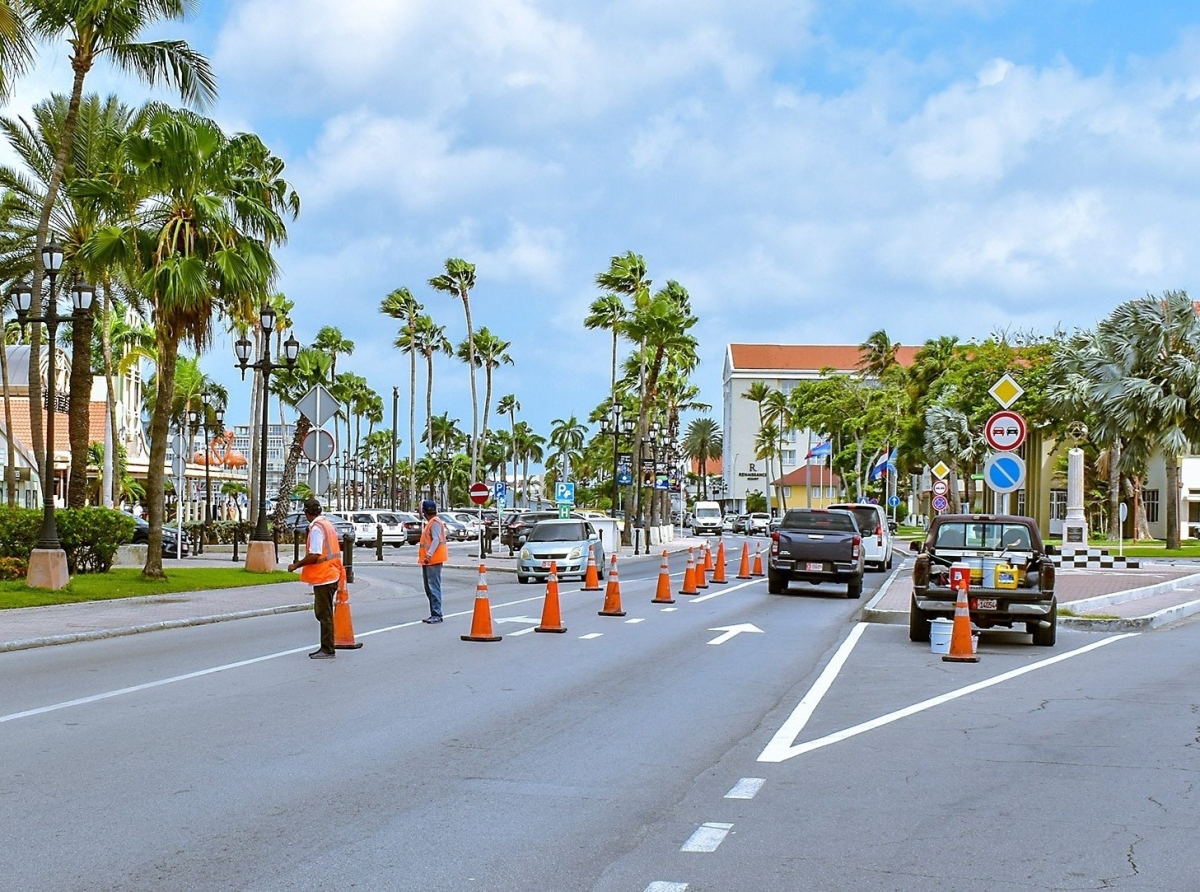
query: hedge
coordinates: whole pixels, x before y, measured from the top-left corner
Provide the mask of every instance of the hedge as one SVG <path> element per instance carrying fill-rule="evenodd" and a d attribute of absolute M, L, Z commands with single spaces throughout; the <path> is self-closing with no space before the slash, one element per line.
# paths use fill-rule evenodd
<path fill-rule="evenodd" d="M 120 511 L 97 507 L 55 510 L 55 517 L 60 543 L 66 553 L 69 573 L 104 573 L 110 569 L 118 547 L 131 541 L 136 527 L 136 519 Z M 42 528 L 43 510 L 0 506 L 0 558 L 13 558 L 28 563 L 31 551 L 36 547 Z"/>

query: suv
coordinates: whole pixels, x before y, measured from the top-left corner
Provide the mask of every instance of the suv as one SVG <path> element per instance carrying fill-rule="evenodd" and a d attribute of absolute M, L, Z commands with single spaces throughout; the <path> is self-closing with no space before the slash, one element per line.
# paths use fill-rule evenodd
<path fill-rule="evenodd" d="M 558 519 L 559 515 L 557 510 L 552 511 L 528 511 L 507 515 L 500 536 L 500 544 L 508 547 L 510 555 L 520 546 L 520 537 L 527 535 L 530 528 L 539 521 L 545 519 Z"/>
<path fill-rule="evenodd" d="M 893 539 L 885 508 L 879 504 L 867 503 L 830 504 L 829 508 L 849 511 L 854 515 L 862 536 L 865 561 L 868 569 L 884 570 L 893 567 Z"/>
<path fill-rule="evenodd" d="M 379 530 L 382 529 L 382 543 L 398 548 L 407 542 L 407 535 L 400 518 L 392 512 L 381 510 L 351 512 L 350 519 L 355 528 L 356 544 L 362 546 L 372 546 L 376 543 Z"/>
<path fill-rule="evenodd" d="M 1057 608 L 1055 593 L 1055 569 L 1050 557 L 1053 549 L 1043 544 L 1037 523 L 1028 516 L 959 514 L 934 517 L 923 542 L 912 542 L 911 549 L 918 552 L 912 576 L 913 593 L 910 605 L 910 641 L 930 641 L 930 621 L 935 617 L 954 618 L 956 594 L 949 586 L 950 565 L 959 561 L 971 566 L 971 583 L 967 595 L 972 624 L 981 629 L 1021 626 L 1032 635 L 1035 646 L 1053 646 L 1056 640 Z M 1012 567 L 1012 583 L 1006 587 L 999 584 L 1006 565 Z"/>

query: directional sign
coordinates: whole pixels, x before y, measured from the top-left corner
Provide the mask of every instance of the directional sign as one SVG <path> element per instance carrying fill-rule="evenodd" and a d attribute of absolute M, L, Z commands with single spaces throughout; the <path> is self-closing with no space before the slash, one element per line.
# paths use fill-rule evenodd
<path fill-rule="evenodd" d="M 1019 413 L 1007 410 L 994 413 L 986 423 L 984 434 L 989 446 L 998 451 L 1008 451 L 1017 449 L 1026 439 L 1027 427 L 1025 420 Z"/>
<path fill-rule="evenodd" d="M 303 453 L 309 461 L 321 463 L 328 461 L 332 456 L 335 448 L 334 437 L 329 433 L 322 430 L 311 430 L 305 437 L 302 445 Z"/>
<path fill-rule="evenodd" d="M 575 482 L 556 482 L 555 487 L 555 496 L 554 501 L 558 503 L 566 503 L 572 505 L 575 503 Z"/>
<path fill-rule="evenodd" d="M 941 495 L 933 497 L 932 506 L 936 511 L 944 511 L 948 506 L 948 501 L 946 497 Z"/>
<path fill-rule="evenodd" d="M 339 404 L 330 392 L 321 384 L 317 384 L 304 395 L 296 405 L 297 409 L 318 428 L 324 425 L 339 409 Z"/>
<path fill-rule="evenodd" d="M 893 508 L 898 507 L 901 503 L 901 498 L 897 495 L 891 495 L 888 500 L 888 505 Z"/>
<path fill-rule="evenodd" d="M 948 492 L 948 483 L 944 480 L 939 479 L 932 484 L 932 492 L 937 496 L 945 496 Z"/>
<path fill-rule="evenodd" d="M 985 462 L 983 475 L 986 483 L 997 493 L 1008 493 L 1020 489 L 1024 484 L 1026 472 L 1025 462 L 1018 456 L 1011 453 L 992 453 Z"/>
<path fill-rule="evenodd" d="M 477 482 L 472 484 L 469 490 L 469 495 L 472 502 L 477 505 L 481 505 L 487 502 L 491 495 L 491 489 L 485 484 L 481 482 Z"/>
<path fill-rule="evenodd" d="M 711 628 L 710 631 L 717 631 L 725 633 L 711 640 L 707 643 L 711 645 L 720 645 L 730 640 L 739 634 L 744 632 L 753 633 L 763 633 L 763 631 L 754 625 L 749 623 L 744 623 L 730 626 Z"/>

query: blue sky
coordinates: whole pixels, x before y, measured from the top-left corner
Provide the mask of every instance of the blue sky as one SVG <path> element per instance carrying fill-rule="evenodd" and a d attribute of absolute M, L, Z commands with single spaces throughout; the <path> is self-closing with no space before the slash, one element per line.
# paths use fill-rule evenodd
<path fill-rule="evenodd" d="M 609 256 L 631 250 L 643 254 L 656 285 L 675 278 L 691 292 L 703 360 L 695 379 L 719 419 L 721 362 L 728 342 L 857 343 L 879 327 L 906 345 L 949 333 L 968 340 L 1001 329 L 1041 331 L 1091 325 L 1124 300 L 1168 289 L 1195 289 L 1200 133 L 1200 33 L 1194 4 L 1071 0 L 686 0 L 482 0 L 332 3 L 327 0 L 208 0 L 196 21 L 163 28 L 209 55 L 220 79 L 221 100 L 212 113 L 228 130 L 253 129 L 285 160 L 304 207 L 280 259 L 303 343 L 323 324 L 336 323 L 357 347 L 339 366 L 364 375 L 389 403 L 392 384 L 406 392 L 407 362 L 390 346 L 396 331 L 375 309 L 390 289 L 408 285 L 456 341 L 466 333 L 460 306 L 424 285 L 450 255 L 478 264 L 473 319 L 510 342 L 514 364 L 498 371 L 494 394 L 517 393 L 525 419 L 545 434 L 554 418 L 585 415 L 604 397 L 608 375 L 608 336 L 580 324 Z M 471 429 L 469 388 L 463 366 L 444 362 L 435 375 L 435 406 Z M 21 87 L 14 109 L 70 84 L 64 59 L 49 57 Z M 235 417 L 249 404 L 224 341 L 202 363 L 230 387 Z M 140 98 L 136 84 L 101 70 L 90 86 Z"/>

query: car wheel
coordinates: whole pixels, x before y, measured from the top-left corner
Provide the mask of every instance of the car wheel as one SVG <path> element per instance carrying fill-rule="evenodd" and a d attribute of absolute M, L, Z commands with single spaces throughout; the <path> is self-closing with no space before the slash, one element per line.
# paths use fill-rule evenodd
<path fill-rule="evenodd" d="M 395 548 L 399 548 L 401 547 L 403 543 L 392 543 L 392 547 Z"/>
<path fill-rule="evenodd" d="M 910 602 L 909 633 L 910 641 L 917 642 L 929 642 L 931 632 L 930 617 L 916 606 L 915 599 Z"/>
<path fill-rule="evenodd" d="M 1034 646 L 1053 647 L 1056 642 L 1057 614 L 1057 607 L 1055 602 L 1048 617 L 1050 627 L 1044 628 L 1038 623 L 1027 623 L 1027 629 L 1032 635 Z"/>
<path fill-rule="evenodd" d="M 893 568 L 894 556 L 893 554 L 889 553 L 885 566 L 886 569 L 890 570 Z"/>
<path fill-rule="evenodd" d="M 518 573 L 517 579 L 520 584 L 528 584 L 530 580 L 527 576 Z"/>
<path fill-rule="evenodd" d="M 861 598 L 863 585 L 863 579 L 861 575 L 851 579 L 847 585 L 847 597 L 851 599 L 857 599 Z"/>
<path fill-rule="evenodd" d="M 768 571 L 767 584 L 768 593 L 773 594 L 783 594 L 787 587 L 788 580 L 780 574 Z"/>

